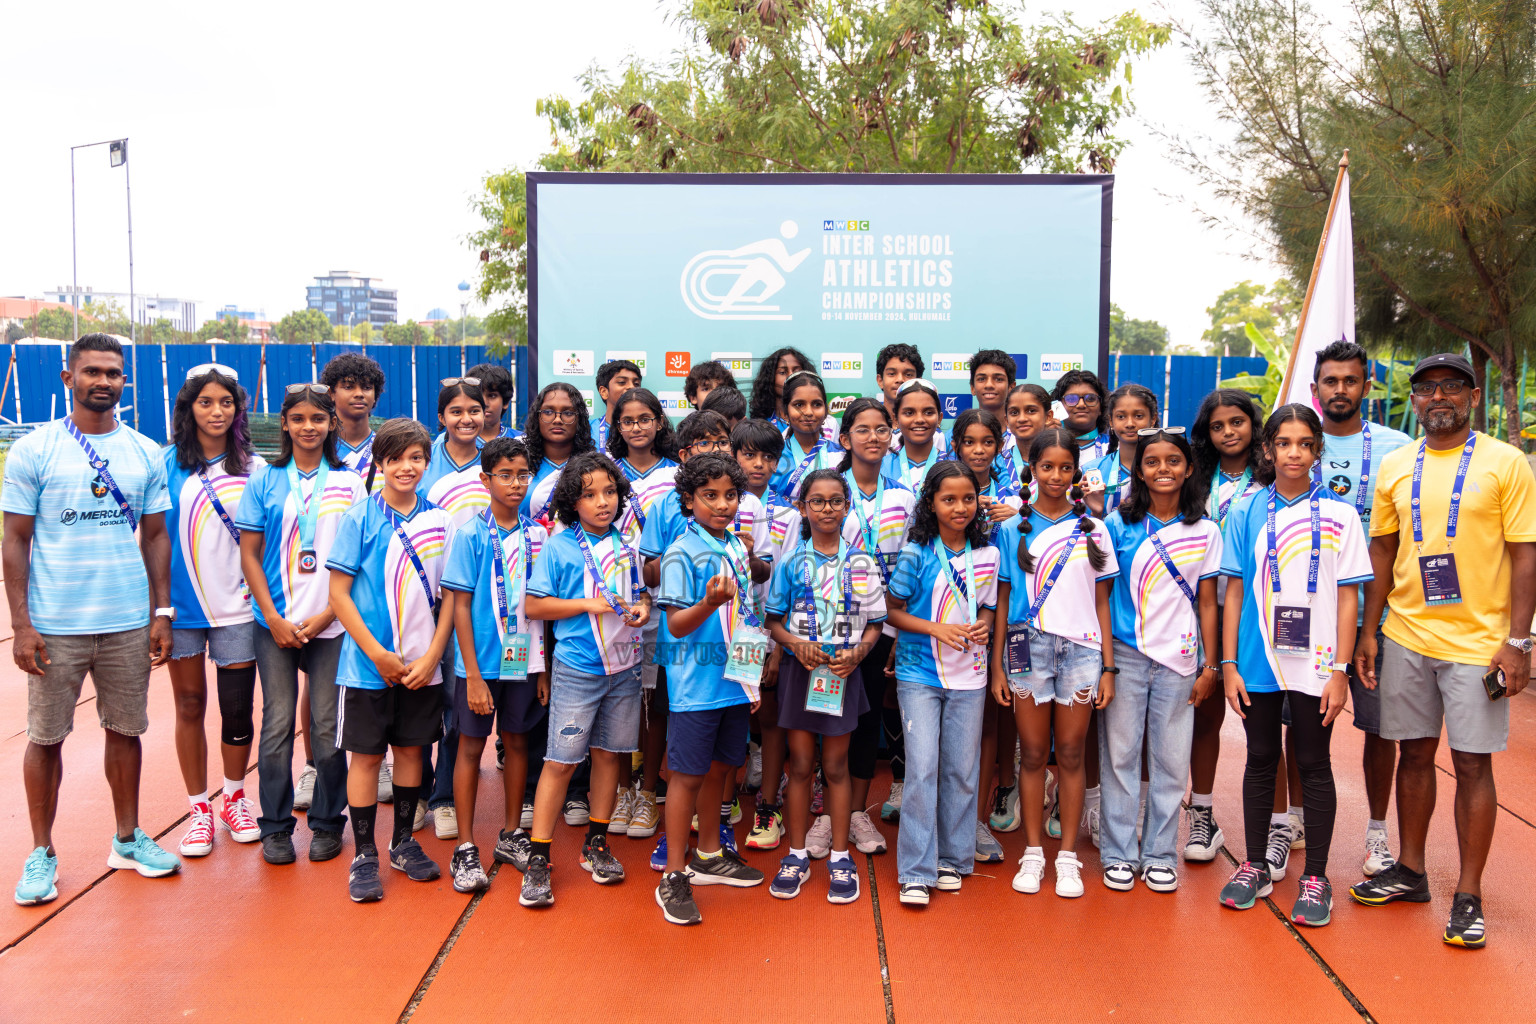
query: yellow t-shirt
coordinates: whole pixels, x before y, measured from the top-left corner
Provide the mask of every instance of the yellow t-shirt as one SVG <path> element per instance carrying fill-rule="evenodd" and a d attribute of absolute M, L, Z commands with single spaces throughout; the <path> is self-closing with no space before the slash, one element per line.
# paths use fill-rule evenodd
<path fill-rule="evenodd" d="M 1462 602 L 1430 606 L 1425 603 L 1418 556 L 1447 552 L 1446 532 L 1451 495 L 1463 447 L 1426 451 L 1421 489 L 1422 553 L 1414 545 L 1411 510 L 1412 476 L 1422 439 L 1391 453 L 1381 462 L 1369 532 L 1373 537 L 1398 533 L 1400 540 L 1384 633 L 1396 642 L 1422 655 L 1461 664 L 1486 666 L 1510 632 L 1511 565 L 1505 542 L 1536 542 L 1536 479 L 1525 456 L 1512 446 L 1479 432 L 1463 490 L 1455 539 L 1449 549 L 1454 553 Z"/>

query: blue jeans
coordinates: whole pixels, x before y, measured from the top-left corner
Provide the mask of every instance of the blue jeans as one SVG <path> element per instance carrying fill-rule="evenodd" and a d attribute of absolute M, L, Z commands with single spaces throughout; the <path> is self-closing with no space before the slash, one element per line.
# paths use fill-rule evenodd
<path fill-rule="evenodd" d="M 936 884 L 940 866 L 954 869 L 963 876 L 973 872 L 976 831 L 976 800 L 983 712 L 988 695 L 986 689 L 952 690 L 897 679 L 897 693 L 905 737 L 905 782 L 897 848 L 898 883 Z"/>
<path fill-rule="evenodd" d="M 308 673 L 311 720 L 311 743 L 317 776 L 312 805 L 305 818 L 311 830 L 341 833 L 345 824 L 347 765 L 345 753 L 337 748 L 337 713 L 340 690 L 335 680 L 343 638 L 312 639 L 298 649 L 279 647 L 268 629 L 254 624 L 256 663 L 262 686 L 262 712 L 258 756 L 261 815 L 258 820 L 262 836 L 294 831 L 292 762 L 295 731 L 299 670 Z"/>
<path fill-rule="evenodd" d="M 1115 664 L 1120 667 L 1113 701 L 1099 714 L 1101 773 L 1101 858 L 1103 863 L 1126 862 L 1143 868 L 1152 864 L 1177 865 L 1176 848 L 1179 810 L 1188 776 L 1195 710 L 1188 702 L 1196 677 L 1180 675 L 1118 640 L 1114 641 Z M 1141 754 L 1145 737 L 1149 761 L 1149 791 L 1140 852 L 1136 840 L 1136 819 L 1139 811 Z"/>
<path fill-rule="evenodd" d="M 442 737 L 435 747 L 423 748 L 421 794 L 428 800 L 429 810 L 445 806 L 452 807 L 454 803 L 453 780 L 459 737 L 455 716 L 455 701 L 457 686 L 457 678 L 454 673 L 453 650 L 457 642 L 456 635 L 450 632 L 450 644 L 444 658 L 442 675 L 444 700 Z"/>

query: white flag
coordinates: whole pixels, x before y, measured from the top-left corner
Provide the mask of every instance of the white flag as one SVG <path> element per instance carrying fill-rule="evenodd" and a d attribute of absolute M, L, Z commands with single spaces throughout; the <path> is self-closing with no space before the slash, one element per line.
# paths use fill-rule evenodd
<path fill-rule="evenodd" d="M 1306 303 L 1292 361 L 1289 383 L 1278 404 L 1301 403 L 1317 408 L 1310 391 L 1317 353 L 1338 340 L 1355 341 L 1355 294 L 1349 180 L 1347 168 L 1340 168 L 1327 234 L 1315 268 L 1310 300 Z"/>

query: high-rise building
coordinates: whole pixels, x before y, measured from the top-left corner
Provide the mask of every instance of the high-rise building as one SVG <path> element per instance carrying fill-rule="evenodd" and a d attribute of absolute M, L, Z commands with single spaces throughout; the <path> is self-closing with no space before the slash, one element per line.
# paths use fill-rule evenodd
<path fill-rule="evenodd" d="M 367 322 L 375 326 L 397 323 L 397 290 L 381 288 L 381 280 L 343 270 L 330 272 L 327 276 L 315 278 L 315 284 L 307 288 L 307 306 L 323 312 L 332 324 L 343 327 Z"/>

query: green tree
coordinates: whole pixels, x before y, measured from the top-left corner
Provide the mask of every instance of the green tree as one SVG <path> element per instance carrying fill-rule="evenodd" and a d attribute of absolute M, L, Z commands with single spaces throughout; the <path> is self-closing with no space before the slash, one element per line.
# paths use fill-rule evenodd
<path fill-rule="evenodd" d="M 1155 321 L 1128 319 L 1122 309 L 1116 304 L 1111 304 L 1110 347 L 1112 351 L 1124 354 L 1136 354 L 1153 355 L 1162 354 L 1166 351 L 1169 333 L 1167 327 Z"/>
<path fill-rule="evenodd" d="M 275 327 L 276 336 L 284 343 L 314 344 L 332 340 L 334 333 L 333 325 L 319 309 L 305 308 L 293 312 L 283 317 Z"/>
<path fill-rule="evenodd" d="M 5 336 L 5 343 L 12 344 L 29 335 L 26 327 L 22 322 L 13 321 L 7 325 Z"/>
<path fill-rule="evenodd" d="M 80 310 L 81 334 L 86 333 L 85 324 L 88 315 L 94 322 L 90 330 L 126 337 L 133 337 L 134 331 L 127 314 L 115 300 L 104 299 L 83 304 Z"/>
<path fill-rule="evenodd" d="M 612 79 L 596 68 L 583 78 L 581 98 L 550 97 L 536 106 L 552 128 L 552 151 L 537 161 L 539 169 L 716 172 L 765 171 L 985 173 L 1110 171 L 1125 143 L 1113 131 L 1130 109 L 1131 60 L 1166 42 L 1170 31 L 1131 12 L 1089 28 L 1063 18 L 1026 25 L 1019 0 L 829 0 L 814 4 L 793 0 L 677 0 L 673 15 L 697 42 L 665 62 L 631 59 Z M 483 261 L 477 297 L 494 308 L 486 322 L 490 336 L 526 341 L 526 192 L 523 172 L 513 169 L 489 176 L 473 205 L 485 225 L 468 239 Z"/>
<path fill-rule="evenodd" d="M 241 325 L 238 318 L 231 316 L 226 316 L 205 322 L 196 333 L 196 341 L 207 342 L 217 339 L 232 343 L 242 343 L 247 340 L 249 333 L 247 328 Z"/>
<path fill-rule="evenodd" d="M 27 319 L 27 334 L 33 337 L 70 341 L 74 340 L 74 313 L 68 309 L 45 308 L 38 311 L 34 316 Z M 80 329 L 82 334 L 101 329 L 100 323 L 82 312 L 80 319 Z"/>
<path fill-rule="evenodd" d="M 1264 334 L 1284 339 L 1293 339 L 1300 311 L 1301 296 L 1289 279 L 1281 278 L 1268 287 L 1246 280 L 1226 289 L 1206 311 L 1213 326 L 1202 334 L 1202 339 L 1209 344 L 1211 353 L 1244 356 L 1259 354 L 1245 328 L 1245 324 L 1253 324 Z"/>
<path fill-rule="evenodd" d="M 409 320 L 403 324 L 387 324 L 383 326 L 382 332 L 385 342 L 392 345 L 422 345 L 428 343 L 429 334 L 425 328 L 413 320 Z"/>
<path fill-rule="evenodd" d="M 1349 15 L 1331 26 L 1300 0 L 1201 0 L 1203 25 L 1180 29 L 1219 115 L 1235 128 L 1234 142 L 1217 150 L 1183 143 L 1176 152 L 1249 222 L 1257 223 L 1294 280 L 1308 279 L 1343 152 L 1349 152 L 1356 270 L 1357 328 L 1361 341 L 1407 354 L 1468 348 L 1479 379 L 1501 390 L 1508 438 L 1518 444 L 1520 363 L 1536 334 L 1536 164 L 1528 156 L 1536 147 L 1536 0 L 1351 0 Z M 1495 381 L 1485 371 L 1490 361 L 1499 372 Z"/>

